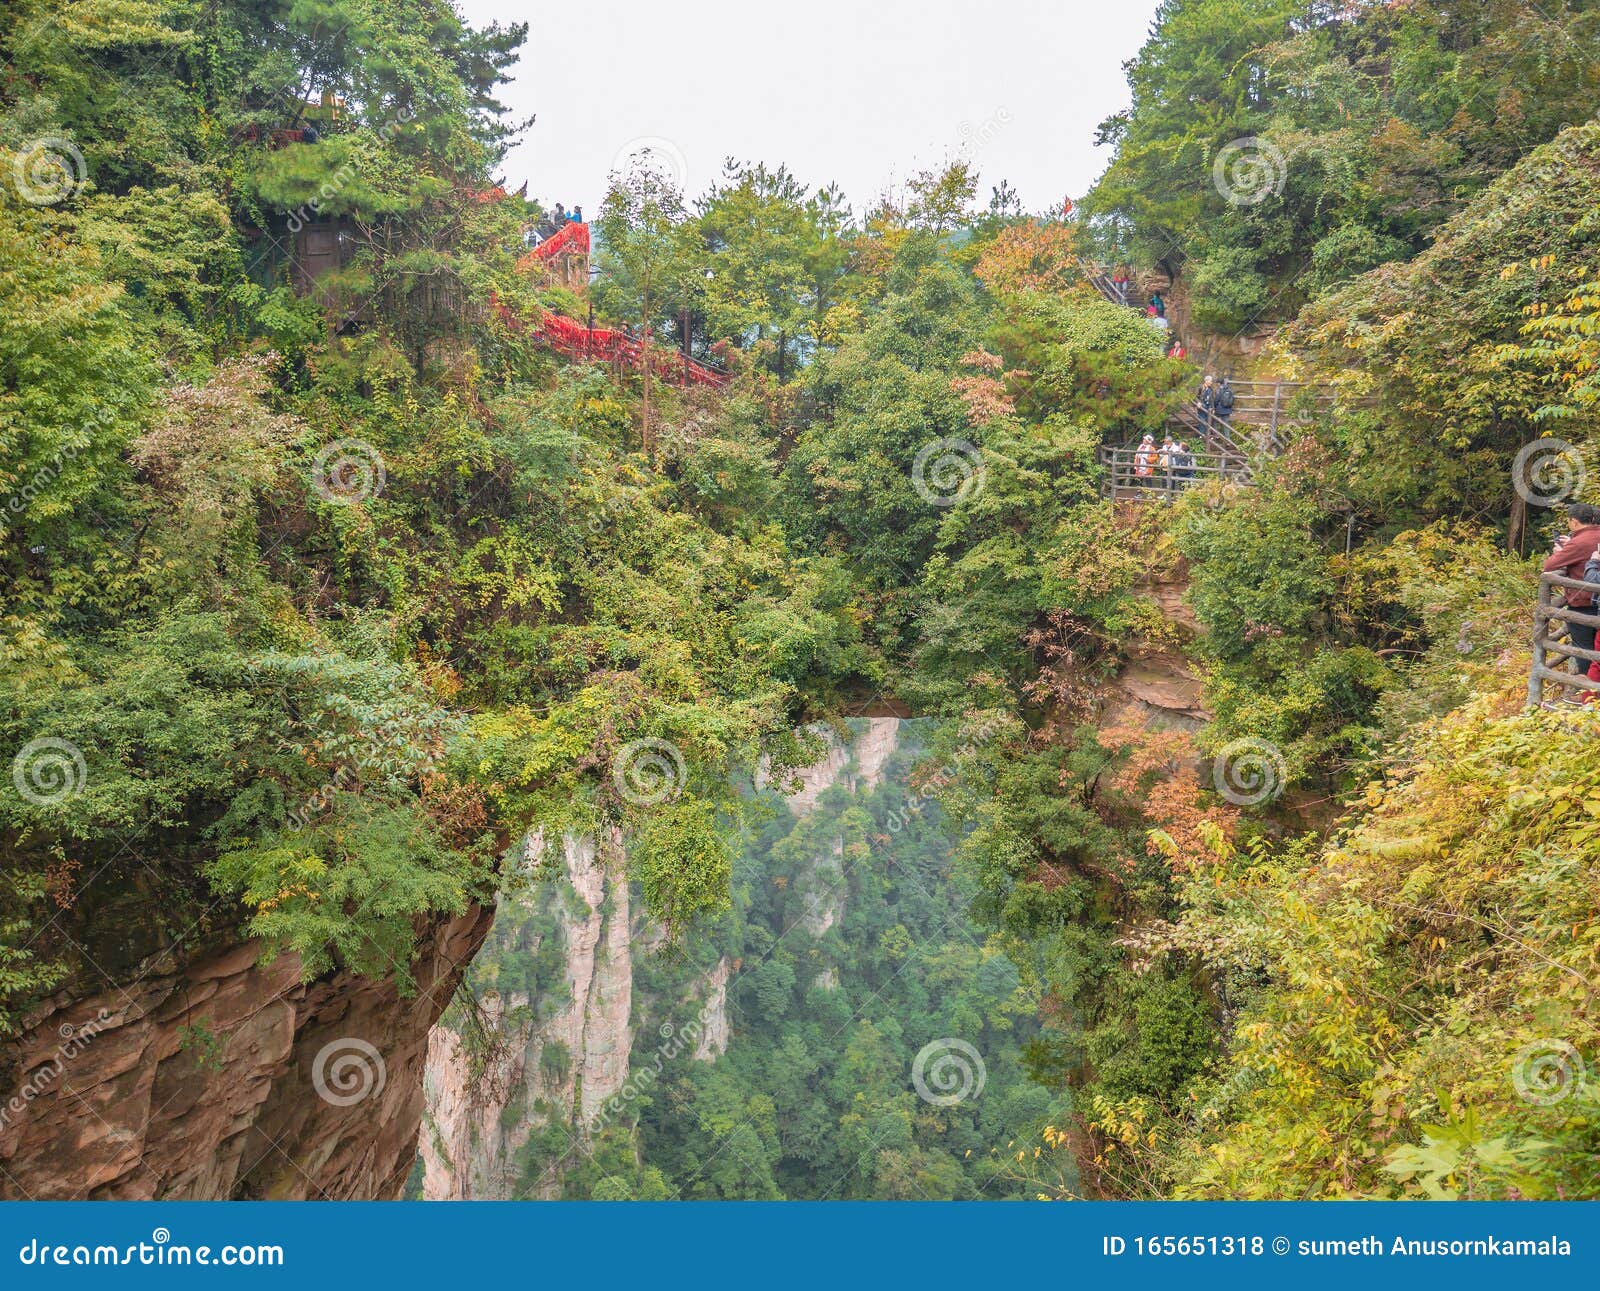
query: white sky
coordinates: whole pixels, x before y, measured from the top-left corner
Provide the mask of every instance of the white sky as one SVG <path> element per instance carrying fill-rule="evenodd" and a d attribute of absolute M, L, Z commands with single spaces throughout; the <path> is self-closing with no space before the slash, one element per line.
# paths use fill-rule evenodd
<path fill-rule="evenodd" d="M 803 4 L 717 0 L 691 4 L 644 0 L 588 0 L 532 6 L 525 0 L 457 0 L 469 22 L 531 20 L 529 38 L 502 98 L 516 118 L 537 112 L 537 121 L 505 160 L 504 174 L 512 189 L 528 180 L 530 196 L 596 211 L 614 160 L 641 139 L 656 140 L 656 155 L 678 171 L 691 198 L 719 177 L 725 157 L 785 164 L 810 187 L 836 180 L 860 215 L 876 196 L 915 172 L 967 152 L 980 171 L 979 203 L 1001 179 L 1008 179 L 1031 212 L 1058 207 L 1064 196 L 1080 197 L 1110 158 L 1092 145 L 1095 126 L 1129 101 L 1121 66 L 1142 45 L 1158 0 L 811 0 Z"/>

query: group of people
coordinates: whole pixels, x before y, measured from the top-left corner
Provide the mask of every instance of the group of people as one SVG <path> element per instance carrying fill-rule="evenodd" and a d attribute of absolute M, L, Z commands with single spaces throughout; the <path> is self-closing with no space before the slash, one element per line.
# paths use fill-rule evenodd
<path fill-rule="evenodd" d="M 1166 302 L 1158 290 L 1151 295 L 1145 309 L 1145 315 L 1152 325 L 1164 333 L 1170 332 L 1170 323 L 1166 316 Z"/>
<path fill-rule="evenodd" d="M 563 204 L 558 202 L 555 206 L 553 214 L 548 215 L 539 223 L 538 230 L 542 238 L 548 238 L 568 223 L 584 223 L 581 206 L 576 206 L 568 213 Z"/>
<path fill-rule="evenodd" d="M 1147 319 L 1161 331 L 1171 334 L 1171 326 L 1167 316 L 1167 303 L 1159 290 L 1152 293 L 1143 311 Z M 1130 305 L 1131 275 L 1126 265 L 1119 265 L 1113 271 L 1111 281 L 1116 300 L 1124 306 Z M 1166 351 L 1168 357 L 1180 360 L 1187 359 L 1187 349 L 1174 333 L 1170 338 Z"/>
<path fill-rule="evenodd" d="M 1174 439 L 1170 433 L 1165 435 L 1160 445 L 1156 444 L 1153 434 L 1146 433 L 1136 451 L 1134 459 L 1134 473 L 1137 487 L 1153 487 L 1174 492 L 1186 486 L 1195 476 L 1195 458 L 1184 441 Z"/>

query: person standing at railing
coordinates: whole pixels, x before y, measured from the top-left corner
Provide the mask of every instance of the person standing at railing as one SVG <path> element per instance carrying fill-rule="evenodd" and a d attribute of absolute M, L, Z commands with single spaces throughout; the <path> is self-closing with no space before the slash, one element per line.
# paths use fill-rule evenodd
<path fill-rule="evenodd" d="M 1585 578 L 1587 566 L 1600 548 L 1600 507 L 1585 503 L 1574 503 L 1567 507 L 1568 535 L 1544 562 L 1541 572 L 1557 574 L 1570 579 Z M 1586 622 L 1568 622 L 1569 643 L 1577 649 L 1594 651 L 1597 623 L 1593 620 Z M 1594 592 L 1565 589 L 1563 599 L 1564 608 L 1590 615 L 1596 614 Z M 1578 659 L 1576 671 L 1587 672 L 1586 661 Z"/>
<path fill-rule="evenodd" d="M 1115 271 L 1112 278 L 1112 285 L 1120 303 L 1125 306 L 1128 304 L 1129 296 L 1130 277 L 1126 267 L 1119 266 Z"/>
<path fill-rule="evenodd" d="M 1158 462 L 1159 454 L 1152 434 L 1147 433 L 1143 437 L 1134 458 L 1134 473 L 1140 487 L 1144 487 L 1154 474 Z"/>
<path fill-rule="evenodd" d="M 1194 479 L 1194 468 L 1195 458 L 1188 448 L 1186 442 L 1181 440 L 1176 442 L 1173 454 L 1174 477 L 1180 490 L 1188 487 Z"/>
<path fill-rule="evenodd" d="M 1216 406 L 1218 393 L 1214 374 L 1206 373 L 1196 401 L 1196 415 L 1199 426 L 1208 439 L 1211 435 L 1212 421 Z"/>
<path fill-rule="evenodd" d="M 1165 434 L 1157 456 L 1157 465 L 1160 475 L 1162 490 L 1168 493 L 1174 490 L 1176 445 L 1170 432 Z"/>

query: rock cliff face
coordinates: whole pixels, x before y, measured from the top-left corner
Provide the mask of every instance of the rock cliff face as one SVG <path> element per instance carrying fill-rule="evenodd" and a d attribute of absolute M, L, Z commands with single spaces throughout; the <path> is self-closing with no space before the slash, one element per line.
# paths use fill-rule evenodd
<path fill-rule="evenodd" d="M 1187 569 L 1181 565 L 1165 577 L 1151 578 L 1139 589 L 1139 595 L 1153 604 L 1160 612 L 1169 630 L 1169 640 L 1131 640 L 1124 645 L 1125 660 L 1112 684 L 1117 693 L 1138 705 L 1152 726 L 1198 728 L 1211 718 L 1203 703 L 1204 681 L 1186 658 L 1179 643 L 1191 640 L 1200 630 L 1192 609 L 1183 600 L 1188 587 Z"/>
<path fill-rule="evenodd" d="M 524 901 L 507 903 L 489 948 L 499 962 L 538 962 L 542 952 L 554 951 L 562 970 L 547 990 L 504 987 L 483 994 L 484 1023 L 493 1040 L 473 1063 L 461 1034 L 447 1026 L 436 1027 L 430 1040 L 426 1084 L 428 1111 L 421 1140 L 425 1197 L 432 1199 L 500 1198 L 549 1194 L 559 1181 L 554 1176 L 520 1180 L 519 1152 L 535 1128 L 589 1125 L 626 1079 L 631 1040 L 634 946 L 644 930 L 633 927 L 628 885 L 621 873 L 621 840 L 612 834 L 598 850 L 592 838 L 569 835 L 560 840 L 558 874 L 538 885 Z M 548 863 L 552 849 L 536 837 L 528 845 L 529 861 Z"/>
<path fill-rule="evenodd" d="M 489 928 L 493 912 L 475 907 L 461 916 L 427 924 L 419 938 L 414 995 L 401 996 L 392 982 L 337 972 L 302 983 L 299 957 L 287 954 L 261 966 L 256 942 L 230 945 L 180 963 L 169 950 L 150 956 L 122 984 L 98 991 L 64 989 L 42 1003 L 6 1054 L 7 1086 L 0 1112 L 0 1199 L 395 1198 L 414 1163 L 428 1035 Z"/>
<path fill-rule="evenodd" d="M 586 1151 L 595 1129 L 610 1120 L 609 1100 L 628 1096 L 629 1075 L 649 1080 L 665 1049 L 713 1062 L 731 1043 L 726 997 L 735 967 L 725 955 L 669 998 L 641 1000 L 635 982 L 662 948 L 661 929 L 630 909 L 628 885 L 622 874 L 622 839 L 613 836 L 597 851 L 591 839 L 568 836 L 561 841 L 558 870 L 519 901 L 506 901 L 473 978 L 484 982 L 481 1023 L 492 1041 L 472 1046 L 452 1026 L 437 1025 L 430 1040 L 425 1085 L 427 1106 L 420 1145 L 424 1163 L 423 1197 L 450 1200 L 556 1196 L 573 1153 Z M 849 743 L 834 739 L 822 759 L 798 773 L 799 786 L 785 798 L 796 817 L 802 819 L 833 784 L 876 785 L 897 745 L 900 718 L 868 718 Z M 840 838 L 820 838 L 816 855 L 795 880 L 807 931 L 819 937 L 839 919 L 846 889 Z M 641 1052 L 633 1052 L 636 1029 L 644 1012 L 667 1019 L 639 1035 Z M 542 842 L 535 842 L 532 855 L 554 860 Z M 547 965 L 528 980 L 526 965 Z"/>

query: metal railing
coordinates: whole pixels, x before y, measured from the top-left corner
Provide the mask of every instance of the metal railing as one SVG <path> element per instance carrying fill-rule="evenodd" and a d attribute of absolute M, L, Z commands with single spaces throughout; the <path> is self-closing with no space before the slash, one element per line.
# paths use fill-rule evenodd
<path fill-rule="evenodd" d="M 1182 465 L 1163 465 L 1147 451 L 1134 447 L 1118 447 L 1102 445 L 1097 456 L 1105 471 L 1102 483 L 1102 495 L 1115 500 L 1157 501 L 1170 500 L 1189 488 L 1213 479 L 1249 482 L 1248 465 L 1236 456 L 1202 451 L 1189 453 Z"/>
<path fill-rule="evenodd" d="M 1590 680 L 1586 674 L 1589 663 L 1600 662 L 1600 652 L 1571 644 L 1569 626 L 1575 624 L 1587 627 L 1600 627 L 1600 606 L 1578 611 L 1568 608 L 1558 593 L 1573 590 L 1596 592 L 1597 585 L 1546 572 L 1540 579 L 1533 637 L 1533 657 L 1529 681 L 1529 702 L 1536 706 L 1544 703 L 1546 686 L 1555 687 L 1558 698 L 1570 702 L 1587 701 L 1587 696 L 1600 689 L 1600 682 Z M 1552 668 L 1552 662 L 1565 666 Z"/>

